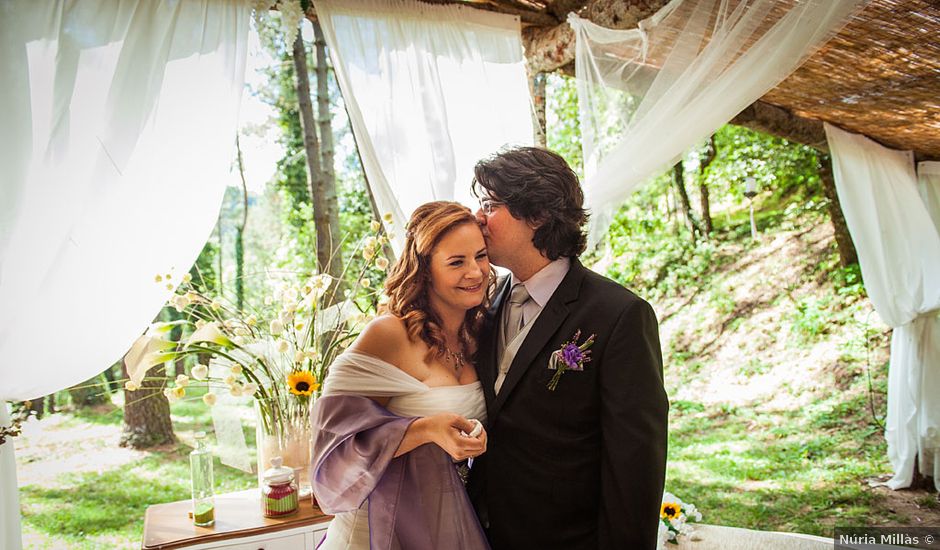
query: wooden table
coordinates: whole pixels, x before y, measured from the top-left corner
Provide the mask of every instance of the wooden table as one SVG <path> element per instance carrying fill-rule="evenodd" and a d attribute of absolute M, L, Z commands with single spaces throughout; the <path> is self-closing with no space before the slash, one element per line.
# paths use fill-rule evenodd
<path fill-rule="evenodd" d="M 309 498 L 303 500 L 297 513 L 288 517 L 276 519 L 266 518 L 262 515 L 259 489 L 242 491 L 215 496 L 215 524 L 208 527 L 196 527 L 189 515 L 193 503 L 189 500 L 150 506 L 146 511 L 142 546 L 143 550 L 186 548 L 190 550 L 221 548 L 228 550 L 269 550 L 294 549 L 314 550 L 324 536 L 331 517 L 311 505 Z"/>

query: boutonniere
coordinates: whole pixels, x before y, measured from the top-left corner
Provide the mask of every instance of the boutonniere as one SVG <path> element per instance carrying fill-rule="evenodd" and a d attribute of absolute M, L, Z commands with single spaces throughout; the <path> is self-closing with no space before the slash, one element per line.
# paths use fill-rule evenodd
<path fill-rule="evenodd" d="M 595 338 L 594 334 L 590 335 L 581 345 L 577 342 L 581 334 L 580 328 L 570 340 L 563 344 L 561 348 L 553 352 L 550 358 L 548 368 L 556 371 L 546 387 L 551 391 L 555 390 L 562 375 L 566 370 L 579 371 L 584 371 L 584 364 L 590 362 L 590 357 L 591 351 L 588 349 L 593 345 Z"/>

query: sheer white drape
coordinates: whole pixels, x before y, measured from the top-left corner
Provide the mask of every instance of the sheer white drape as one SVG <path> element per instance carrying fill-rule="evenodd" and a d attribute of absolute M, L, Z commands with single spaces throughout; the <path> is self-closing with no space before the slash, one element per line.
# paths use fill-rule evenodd
<path fill-rule="evenodd" d="M 6 2 L 0 22 L 0 73 L 5 77 L 0 96 L 0 178 L 3 188 L 0 217 L 0 399 L 19 400 L 37 397 L 82 381 L 112 365 L 148 325 L 172 290 L 154 282 L 155 274 L 173 274 L 172 284 L 188 271 L 213 228 L 231 161 L 239 101 L 243 85 L 250 6 L 239 0 L 197 0 L 182 2 L 114 2 L 110 0 L 39 2 Z"/>
<path fill-rule="evenodd" d="M 633 30 L 610 30 L 571 14 L 568 21 L 576 33 L 576 72 L 578 83 L 580 120 L 583 143 L 586 201 L 592 212 L 590 236 L 592 244 L 606 231 L 614 211 L 638 185 L 656 172 L 671 165 L 686 151 L 778 84 L 846 22 L 851 14 L 870 0 L 674 0 Z"/>
<path fill-rule="evenodd" d="M 940 231 L 940 162 L 934 161 L 928 161 L 918 163 L 918 189 L 937 230 Z"/>
<path fill-rule="evenodd" d="M 505 144 L 531 144 L 533 137 L 531 107 L 518 18 L 455 5 L 437 6 L 413 1 L 317 0 L 315 4 L 349 114 L 367 176 L 380 211 L 394 214 L 393 244 L 398 252 L 404 243 L 403 225 L 416 206 L 431 200 L 457 200 L 471 206 L 475 203 L 470 192 L 473 165 Z"/>
<path fill-rule="evenodd" d="M 866 288 L 878 315 L 893 329 L 888 387 L 888 410 L 886 430 L 889 457 L 896 474 L 887 484 L 895 489 L 909 486 L 913 478 L 915 457 L 919 457 L 920 471 L 935 477 L 940 487 L 940 317 L 940 236 L 919 193 L 912 153 L 888 149 L 863 136 L 851 134 L 826 123 L 826 133 L 832 156 L 834 178 L 847 225 L 855 243 Z"/>
<path fill-rule="evenodd" d="M 192 0 L 172 2 L 92 0 L 54 1 L 9 0 L 0 6 L 0 175 L 0 400 L 23 400 L 51 393 L 90 378 L 118 360 L 158 311 L 172 290 L 154 282 L 156 273 L 172 273 L 174 284 L 187 272 L 213 228 L 230 164 L 245 64 L 250 6 L 242 0 Z M 0 450 L 0 522 L 4 550 L 21 546 L 12 443 Z"/>
<path fill-rule="evenodd" d="M 4 550 L 17 550 L 21 549 L 20 518 L 20 513 L 16 472 L 16 465 L 12 439 L 0 445 L 0 547 Z M 0 426 L 9 426 L 8 405 L 0 400 Z"/>

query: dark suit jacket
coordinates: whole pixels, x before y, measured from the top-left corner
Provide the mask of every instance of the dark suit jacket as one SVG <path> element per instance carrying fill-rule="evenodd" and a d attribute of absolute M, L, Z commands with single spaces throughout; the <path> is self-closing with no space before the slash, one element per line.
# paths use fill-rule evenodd
<path fill-rule="evenodd" d="M 518 352 L 498 396 L 494 392 L 498 319 L 507 294 L 508 280 L 499 286 L 480 341 L 476 367 L 484 388 L 488 412 L 488 451 L 473 464 L 469 490 L 494 550 L 541 549 L 604 549 L 651 550 L 656 547 L 660 506 L 665 474 L 668 404 L 662 380 L 662 361 L 657 321 L 650 305 L 618 284 L 583 267 L 577 259 L 572 259 L 570 270 L 543 309 Z M 550 355 L 580 330 L 579 344 L 593 333 L 592 359 L 581 372 L 566 371 L 553 392 L 546 387 L 554 372 L 548 368 Z"/>

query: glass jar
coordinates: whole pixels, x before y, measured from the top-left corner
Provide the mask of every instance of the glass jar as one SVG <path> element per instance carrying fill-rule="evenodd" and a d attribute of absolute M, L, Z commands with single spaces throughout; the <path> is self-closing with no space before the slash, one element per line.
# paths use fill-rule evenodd
<path fill-rule="evenodd" d="M 194 434 L 195 448 L 190 454 L 192 499 L 193 505 L 193 516 L 194 524 L 198 526 L 210 526 L 214 524 L 214 495 L 213 462 L 212 454 L 207 445 L 205 432 L 198 432 Z"/>
<path fill-rule="evenodd" d="M 297 512 L 299 508 L 299 493 L 295 478 L 293 469 L 283 466 L 283 460 L 280 456 L 271 458 L 271 468 L 264 471 L 262 489 L 262 510 L 264 517 L 275 518 L 287 516 Z"/>

